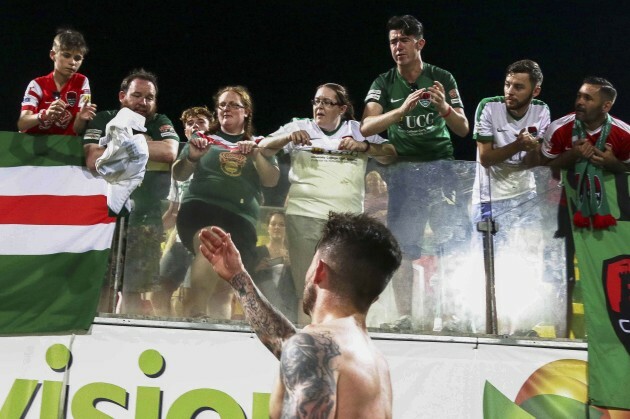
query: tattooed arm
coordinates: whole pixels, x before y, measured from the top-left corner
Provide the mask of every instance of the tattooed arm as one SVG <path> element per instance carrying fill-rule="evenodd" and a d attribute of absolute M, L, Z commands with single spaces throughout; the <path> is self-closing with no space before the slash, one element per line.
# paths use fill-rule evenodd
<path fill-rule="evenodd" d="M 217 274 L 231 285 L 236 292 L 245 313 L 246 317 L 252 328 L 262 342 L 276 357 L 280 359 L 283 343 L 297 332 L 293 324 L 268 301 L 255 285 L 242 264 L 240 254 L 231 239 L 230 235 L 218 227 L 211 227 L 211 230 L 203 229 L 199 236 L 201 241 L 200 250 L 212 265 Z"/>
<path fill-rule="evenodd" d="M 272 417 L 293 418 L 330 418 L 335 417 L 338 373 L 336 366 L 339 362 L 340 350 L 330 333 L 301 332 L 295 335 L 287 341 L 281 357 L 280 376 L 282 387 L 282 406 L 277 405 L 281 400 L 272 396 L 270 411 Z"/>
<path fill-rule="evenodd" d="M 276 357 L 280 359 L 284 342 L 296 333 L 296 329 L 292 323 L 279 311 L 271 304 L 255 285 L 247 271 L 242 271 L 234 276 L 228 281 L 236 292 L 245 313 L 246 318 L 261 341 Z"/>

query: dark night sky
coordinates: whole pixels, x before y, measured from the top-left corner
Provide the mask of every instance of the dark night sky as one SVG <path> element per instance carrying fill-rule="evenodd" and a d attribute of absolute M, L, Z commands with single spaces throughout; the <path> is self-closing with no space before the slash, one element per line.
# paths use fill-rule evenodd
<path fill-rule="evenodd" d="M 96 0 L 45 2 L 3 0 L 0 4 L 0 37 L 3 51 L 0 130 L 15 130 L 22 95 L 30 79 L 51 72 L 52 66 L 48 53 L 56 27 L 69 25 L 84 33 L 91 50 L 80 71 L 90 79 L 94 101 L 101 110 L 118 108 L 117 95 L 120 81 L 132 68 L 143 67 L 158 74 L 160 91 L 158 101 L 159 111 L 168 115 L 179 128 L 178 116 L 185 107 L 211 103 L 211 97 L 217 88 L 229 84 L 244 84 L 252 91 L 256 109 L 254 119 L 258 134 L 268 134 L 294 116 L 311 116 L 310 100 L 316 86 L 324 82 L 338 82 L 348 87 L 360 119 L 363 98 L 375 76 L 394 66 L 387 45 L 386 21 L 391 15 L 412 13 L 424 23 L 427 42 L 423 54 L 424 60 L 448 70 L 456 77 L 470 122 L 479 99 L 501 94 L 505 67 L 517 59 L 530 58 L 541 64 L 545 78 L 540 98 L 549 104 L 554 119 L 572 110 L 574 96 L 581 81 L 587 74 L 607 77 L 618 89 L 619 97 L 611 114 L 630 122 L 629 26 L 630 8 L 627 2 L 541 1 L 334 1 L 159 1 L 100 1 Z M 469 137 L 454 140 L 457 159 L 473 159 L 475 145 Z"/>

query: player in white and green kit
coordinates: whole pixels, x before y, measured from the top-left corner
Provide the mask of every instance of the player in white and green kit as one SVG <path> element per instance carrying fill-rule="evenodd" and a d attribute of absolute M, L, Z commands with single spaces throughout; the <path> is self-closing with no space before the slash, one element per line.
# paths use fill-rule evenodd
<path fill-rule="evenodd" d="M 476 110 L 473 138 L 477 143 L 477 169 L 472 198 L 472 218 L 475 223 L 483 219 L 490 218 L 497 221 L 498 228 L 494 236 L 493 269 L 498 295 L 519 294 L 519 288 L 525 277 L 531 289 L 542 290 L 552 284 L 554 276 L 546 274 L 543 262 L 555 253 L 556 244 L 545 239 L 544 231 L 553 231 L 551 226 L 543 226 L 543 204 L 537 198 L 537 187 L 533 171 L 528 168 L 536 163 L 540 142 L 550 123 L 549 107 L 543 102 L 535 98 L 540 94 L 543 75 L 538 64 L 530 60 L 520 60 L 508 66 L 505 73 L 503 95 L 482 99 Z M 536 305 L 528 304 L 515 310 L 510 298 L 500 298 L 497 303 L 500 334 L 512 334 L 521 329 L 531 329 L 544 315 Z M 557 295 L 552 292 L 543 292 L 539 298 L 544 299 L 544 295 Z M 564 288 L 564 280 L 556 284 Z M 480 246 L 481 236 L 475 243 Z"/>
<path fill-rule="evenodd" d="M 530 60 L 520 60 L 507 67 L 504 86 L 504 96 L 489 97 L 482 100 L 477 107 L 473 137 L 478 142 L 477 161 L 479 165 L 473 189 L 473 217 L 476 221 L 490 216 L 488 206 L 491 202 L 495 214 L 507 213 L 511 209 L 535 197 L 536 189 L 533 173 L 527 170 L 525 159 L 528 151 L 537 151 L 539 142 L 550 123 L 550 114 L 548 106 L 542 101 L 535 99 L 540 93 L 543 76 L 538 64 Z M 524 222 L 522 219 L 514 222 Z"/>
<path fill-rule="evenodd" d="M 389 142 L 394 145 L 400 161 L 389 167 L 386 174 L 389 194 L 388 225 L 400 243 L 404 258 L 399 273 L 393 283 L 399 315 L 411 315 L 411 297 L 412 261 L 420 257 L 427 223 L 431 226 L 438 245 L 451 241 L 458 228 L 456 220 L 465 220 L 465 209 L 458 201 L 459 181 L 453 170 L 453 148 L 449 130 L 461 137 L 468 135 L 469 127 L 455 80 L 448 71 L 422 61 L 421 52 L 425 45 L 422 24 L 412 15 L 391 17 L 387 25 L 390 48 L 396 67 L 378 77 L 373 83 L 365 100 L 366 104 L 361 125 L 361 133 L 366 136 L 376 134 L 387 130 Z"/>

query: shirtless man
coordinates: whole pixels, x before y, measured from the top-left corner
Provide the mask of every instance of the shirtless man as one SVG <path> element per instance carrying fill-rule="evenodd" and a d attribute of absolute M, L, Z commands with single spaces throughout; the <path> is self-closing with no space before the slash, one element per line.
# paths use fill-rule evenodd
<path fill-rule="evenodd" d="M 270 417 L 275 418 L 283 417 L 360 418 L 392 418 L 392 391 L 388 363 L 371 340 L 366 327 L 366 318 L 369 308 L 386 286 L 401 262 L 401 253 L 395 238 L 383 224 L 364 214 L 359 215 L 331 213 L 306 276 L 303 309 L 312 319 L 311 324 L 299 331 L 269 303 L 256 287 L 242 264 L 239 253 L 228 234 L 216 226 L 200 232 L 201 251 L 212 264 L 216 272 L 234 288 L 244 308 L 247 319 L 263 344 L 280 360 L 280 374 L 272 392 L 270 403 Z"/>

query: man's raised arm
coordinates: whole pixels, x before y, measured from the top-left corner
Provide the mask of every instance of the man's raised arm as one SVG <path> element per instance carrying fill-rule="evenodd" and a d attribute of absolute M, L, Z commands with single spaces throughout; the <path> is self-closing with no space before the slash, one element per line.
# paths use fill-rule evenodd
<path fill-rule="evenodd" d="M 199 236 L 201 241 L 200 250 L 220 277 L 229 283 L 236 292 L 249 323 L 263 344 L 279 359 L 281 355 L 284 342 L 296 333 L 296 329 L 292 323 L 274 307 L 269 302 L 255 285 L 242 263 L 239 251 L 235 246 L 229 234 L 216 226 L 209 229 L 203 229 Z"/>

